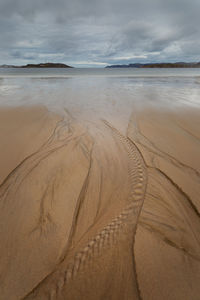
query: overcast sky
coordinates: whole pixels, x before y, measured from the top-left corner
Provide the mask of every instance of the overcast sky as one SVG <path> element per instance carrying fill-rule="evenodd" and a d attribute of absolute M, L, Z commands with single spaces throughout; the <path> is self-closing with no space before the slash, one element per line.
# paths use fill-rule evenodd
<path fill-rule="evenodd" d="M 78 67 L 88 66 L 103 67 L 109 64 L 125 64 L 138 62 L 187 61 L 200 61 L 200 0 L 0 0 L 0 64 L 19 64 L 46 62 L 63 62 Z"/>

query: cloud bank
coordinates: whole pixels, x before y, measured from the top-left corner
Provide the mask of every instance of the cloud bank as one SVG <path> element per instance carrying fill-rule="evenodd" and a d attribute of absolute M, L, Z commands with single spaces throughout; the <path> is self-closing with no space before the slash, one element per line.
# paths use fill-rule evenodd
<path fill-rule="evenodd" d="M 108 64 L 124 64 L 139 62 L 159 62 L 168 61 L 172 62 L 181 61 L 200 61 L 200 20 L 199 16 L 200 6 L 199 0 L 110 0 L 56 0 L 39 0 L 0 0 L 0 64 L 17 64 L 47 62 L 63 62 L 77 67 L 90 66 L 102 67 Z"/>

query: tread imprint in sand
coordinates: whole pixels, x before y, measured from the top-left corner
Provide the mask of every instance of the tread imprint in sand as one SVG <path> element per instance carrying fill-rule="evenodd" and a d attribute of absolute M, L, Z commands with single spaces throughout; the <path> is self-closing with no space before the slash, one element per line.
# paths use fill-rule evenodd
<path fill-rule="evenodd" d="M 107 225 L 92 239 L 88 243 L 81 251 L 75 253 L 74 258 L 68 265 L 64 271 L 58 271 L 58 276 L 57 283 L 52 285 L 52 289 L 48 290 L 44 289 L 42 292 L 42 299 L 58 299 L 60 293 L 64 286 L 70 282 L 70 280 L 74 279 L 78 272 L 83 269 L 86 263 L 101 252 L 101 251 L 115 242 L 119 233 L 125 225 L 126 226 L 130 227 L 134 235 L 135 234 L 139 215 L 144 201 L 147 182 L 147 178 L 145 165 L 142 156 L 137 148 L 131 140 L 123 135 L 109 123 L 103 119 L 104 124 L 114 137 L 118 139 L 119 141 L 126 149 L 129 162 L 128 169 L 131 185 L 131 190 L 127 202 L 128 203 L 121 213 L 116 217 Z M 43 280 L 26 296 L 22 299 L 34 299 L 40 295 L 40 289 L 47 278 L 50 279 L 51 275 L 55 274 L 55 270 Z"/>

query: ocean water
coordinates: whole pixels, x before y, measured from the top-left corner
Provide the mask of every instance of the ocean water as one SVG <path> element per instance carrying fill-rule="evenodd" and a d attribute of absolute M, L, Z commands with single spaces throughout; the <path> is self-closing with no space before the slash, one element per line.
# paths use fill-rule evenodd
<path fill-rule="evenodd" d="M 0 68 L 0 106 L 43 105 L 47 106 L 50 110 L 61 111 L 65 108 L 77 117 L 102 118 L 110 117 L 117 118 L 126 118 L 135 109 L 140 109 L 148 107 L 155 107 L 161 109 L 170 109 L 178 110 L 188 108 L 200 109 L 200 69 L 94 69 L 27 69 Z"/>

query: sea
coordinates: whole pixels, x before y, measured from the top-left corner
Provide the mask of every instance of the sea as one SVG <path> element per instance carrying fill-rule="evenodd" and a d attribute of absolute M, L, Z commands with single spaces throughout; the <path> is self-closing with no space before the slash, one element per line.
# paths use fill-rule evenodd
<path fill-rule="evenodd" d="M 66 109 L 76 117 L 97 118 L 103 118 L 110 117 L 119 118 L 124 118 L 131 114 L 134 109 L 153 108 L 169 110 L 179 110 L 189 108 L 200 109 L 200 69 L 194 68 L 161 69 L 115 68 L 50 68 L 29 68 L 25 69 L 17 68 L 0 68 L 0 107 L 44 105 L 50 110 L 59 111 Z"/>

